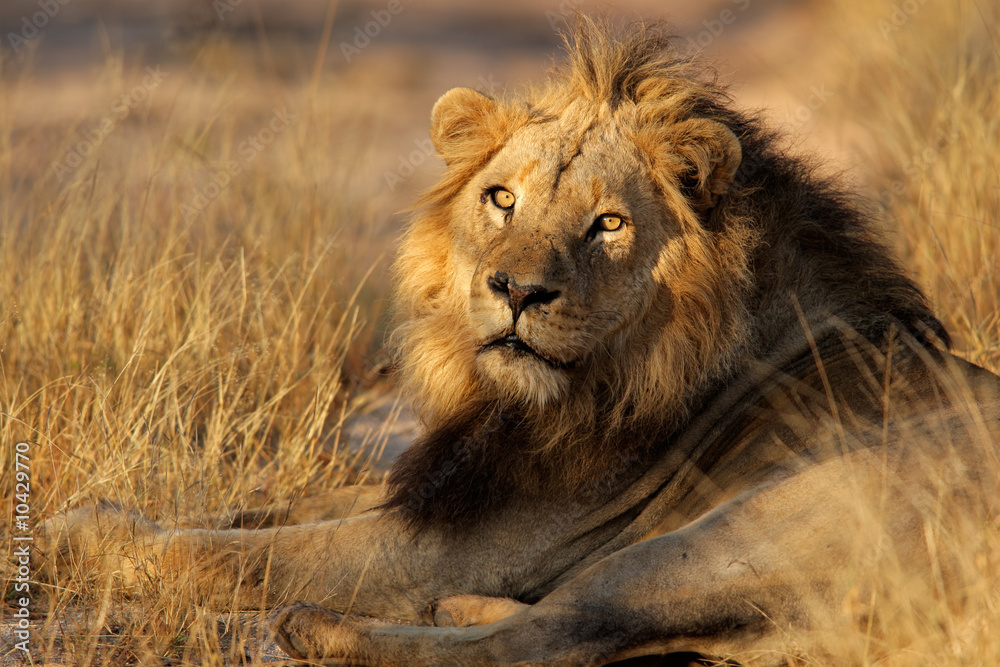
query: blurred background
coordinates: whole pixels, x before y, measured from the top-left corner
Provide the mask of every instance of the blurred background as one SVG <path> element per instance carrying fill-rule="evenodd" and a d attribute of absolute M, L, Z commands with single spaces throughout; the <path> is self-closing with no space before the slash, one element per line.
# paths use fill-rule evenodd
<path fill-rule="evenodd" d="M 496 94 L 541 77 L 559 55 L 560 34 L 575 10 L 610 17 L 624 24 L 640 21 L 668 21 L 682 51 L 697 51 L 731 83 L 742 106 L 761 109 L 779 125 L 791 125 L 800 141 L 821 146 L 830 159 L 851 159 L 821 110 L 833 95 L 830 61 L 853 47 L 829 25 L 842 8 L 828 3 L 790 0 L 721 0 L 716 2 L 560 0 L 556 2 L 511 0 L 497 4 L 436 0 L 339 0 L 142 0 L 7 0 L 0 9 L 7 114 L 18 127 L 87 130 L 87 114 L 96 122 L 109 113 L 118 86 L 122 93 L 141 83 L 147 66 L 157 67 L 166 77 L 133 107 L 125 125 L 149 126 L 182 114 L 215 124 L 213 128 L 282 106 L 313 116 L 321 112 L 328 127 L 315 137 L 337 161 L 349 161 L 350 169 L 315 171 L 316 183 L 347 197 L 381 226 L 439 174 L 439 161 L 425 154 L 417 165 L 409 156 L 427 136 L 428 111 L 438 96 L 453 86 L 469 86 Z M 21 80 L 17 98 L 11 97 L 11 77 Z"/>

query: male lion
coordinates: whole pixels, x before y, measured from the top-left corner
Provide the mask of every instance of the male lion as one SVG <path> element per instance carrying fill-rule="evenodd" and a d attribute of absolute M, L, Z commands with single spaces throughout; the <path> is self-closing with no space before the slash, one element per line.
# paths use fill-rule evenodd
<path fill-rule="evenodd" d="M 773 663 L 805 636 L 832 627 L 866 563 L 890 547 L 903 568 L 920 575 L 930 562 L 928 518 L 949 509 L 995 516 L 997 435 L 1000 430 L 1000 378 L 947 353 L 948 336 L 919 291 L 873 235 L 871 219 L 837 185 L 781 151 L 760 121 L 732 108 L 724 92 L 671 52 L 666 38 L 649 29 L 618 40 L 583 18 L 564 65 L 546 85 L 514 99 L 495 99 L 465 88 L 448 91 L 433 108 L 431 135 L 448 171 L 421 203 L 396 264 L 401 321 L 396 338 L 405 386 L 417 400 L 427 433 L 395 462 L 384 488 L 342 489 L 315 501 L 243 514 L 228 530 L 170 530 L 106 507 L 78 510 L 51 520 L 46 535 L 58 563 L 89 563 L 128 586 L 150 575 L 161 587 L 182 580 L 206 603 L 255 609 L 294 600 L 271 617 L 278 639 L 291 655 L 314 660 L 389 665 L 595 664 L 637 656 L 690 651 Z M 947 559 L 933 558 L 935 573 L 948 585 Z M 384 619 L 353 622 L 335 611 Z"/>

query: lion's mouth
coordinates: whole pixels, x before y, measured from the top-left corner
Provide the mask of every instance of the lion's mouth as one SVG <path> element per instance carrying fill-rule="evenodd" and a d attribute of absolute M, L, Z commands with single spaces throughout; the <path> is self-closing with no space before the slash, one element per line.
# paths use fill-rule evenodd
<path fill-rule="evenodd" d="M 553 369 L 568 370 L 573 366 L 572 362 L 563 362 L 548 356 L 535 349 L 522 339 L 515 333 L 511 333 L 483 345 L 480 349 L 480 353 L 490 349 L 504 349 L 512 351 L 517 355 L 530 355 L 542 361 Z"/>

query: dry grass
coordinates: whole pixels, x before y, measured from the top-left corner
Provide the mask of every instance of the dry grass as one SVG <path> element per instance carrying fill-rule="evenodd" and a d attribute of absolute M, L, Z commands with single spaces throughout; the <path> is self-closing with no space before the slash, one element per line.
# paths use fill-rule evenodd
<path fill-rule="evenodd" d="M 113 53 L 102 70 L 43 76 L 22 63 L 1 62 L 4 105 L 0 105 L 0 426 L 3 461 L 14 461 L 13 443 L 31 441 L 32 518 L 104 497 L 159 520 L 206 514 L 256 501 L 285 498 L 356 479 L 362 462 L 343 445 L 340 435 L 345 417 L 372 397 L 373 388 L 359 379 L 381 336 L 386 260 L 365 280 L 377 257 L 391 252 L 392 228 L 379 222 L 352 176 L 354 165 L 366 156 L 366 109 L 357 97 L 346 101 L 332 81 L 270 76 L 241 47 L 222 41 L 205 44 L 178 66 L 122 119 L 112 104 L 148 76 Z M 1000 12 L 994 2 L 921 3 L 899 28 L 883 34 L 893 8 L 846 0 L 832 6 L 830 27 L 850 48 L 837 67 L 843 78 L 834 105 L 868 160 L 862 186 L 874 197 L 886 191 L 887 230 L 954 335 L 961 355 L 1000 371 L 1000 38 Z M 999 665 L 1000 526 L 956 523 L 943 526 L 967 589 L 961 605 L 925 589 L 909 587 L 890 567 L 863 600 L 844 603 L 876 610 L 878 624 L 861 623 L 832 655 L 806 655 L 813 664 Z M 220 664 L 245 650 L 220 647 L 216 617 L 173 600 L 112 605 L 104 590 L 65 577 L 39 597 L 34 616 L 46 619 L 38 655 L 61 655 L 70 664 Z M 107 117 L 115 126 L 75 168 L 53 169 Z M 240 143 L 268 127 L 276 109 L 296 117 L 250 158 Z M 186 208 L 232 160 L 240 172 L 194 215 Z M 0 486 L 13 489 L 12 466 L 3 465 Z"/>
<path fill-rule="evenodd" d="M 1000 161 L 1000 8 L 996 4 L 962 0 L 951 3 L 868 3 L 848 0 L 830 5 L 830 25 L 845 49 L 834 65 L 842 75 L 832 109 L 841 116 L 858 155 L 864 160 L 860 189 L 877 201 L 886 218 L 886 232 L 953 335 L 957 354 L 996 372 L 1000 371 Z M 855 588 L 863 599 L 845 600 L 845 610 L 862 610 L 854 634 L 838 638 L 835 653 L 814 659 L 817 664 L 902 665 L 1000 665 L 1000 521 L 995 514 L 965 516 L 943 505 L 924 524 L 935 567 L 948 562 L 961 595 L 945 596 L 940 567 L 922 584 L 895 567 L 890 552 L 873 570 L 877 578 Z M 981 470 L 984 478 L 1000 479 L 1000 468 Z M 949 472 L 940 469 L 942 488 Z"/>
<path fill-rule="evenodd" d="M 893 7 L 853 1 L 833 5 L 842 24 L 838 29 L 845 51 L 840 60 L 844 94 L 833 97 L 834 106 L 858 133 L 854 148 L 868 162 L 862 187 L 885 211 L 888 229 L 905 264 L 910 268 L 954 336 L 958 352 L 997 371 L 1000 361 L 1000 164 L 1000 9 L 996 4 L 962 0 L 948 3 L 895 3 L 918 8 L 893 24 Z"/>
<path fill-rule="evenodd" d="M 105 498 L 163 521 L 306 493 L 358 479 L 367 451 L 348 450 L 340 438 L 343 421 L 377 392 L 363 377 L 376 343 L 387 287 L 384 276 L 394 231 L 374 222 L 352 182 L 352 168 L 364 155 L 364 109 L 337 100 L 335 85 L 312 92 L 308 80 L 281 81 L 233 58 L 231 45 L 208 43 L 185 66 L 163 65 L 159 84 L 141 66 L 129 68 L 112 55 L 103 69 L 40 77 L 7 62 L 0 120 L 0 215 L 2 219 L 0 294 L 0 396 L 3 450 L 2 489 L 13 490 L 14 442 L 30 441 L 32 522 L 61 508 Z M 188 645 L 198 618 L 156 607 L 110 623 L 101 617 L 94 625 L 118 628 L 95 654 L 88 642 L 65 640 L 74 664 L 122 664 L 126 654 L 151 663 Z M 38 600 L 38 611 L 59 618 L 81 584 L 69 580 Z M 116 101 L 145 83 L 149 93 L 125 115 Z M 259 136 L 261 149 L 241 144 L 250 136 Z M 7 502 L 3 513 L 6 530 L 13 503 Z M 103 599 L 99 590 L 83 592 L 90 599 Z"/>
<path fill-rule="evenodd" d="M 365 247 L 389 245 L 367 233 L 361 214 L 337 194 L 350 188 L 336 181 L 348 171 L 324 151 L 332 128 L 302 86 L 243 93 L 266 101 L 296 117 L 250 160 L 236 149 L 244 138 L 268 130 L 273 108 L 242 104 L 239 114 L 221 113 L 235 93 L 230 86 L 204 83 L 197 72 L 172 72 L 148 104 L 134 110 L 61 182 L 53 167 L 103 118 L 114 117 L 113 101 L 100 116 L 22 125 L 9 116 L 10 108 L 30 108 L 33 95 L 48 95 L 51 104 L 70 109 L 89 102 L 83 94 L 110 101 L 146 74 L 121 71 L 114 61 L 99 81 L 54 90 L 33 82 L 12 82 L 4 125 L 2 303 L 4 440 L 33 439 L 33 479 L 42 494 L 34 500 L 39 511 L 101 495 L 154 514 L 211 510 L 238 502 L 258 486 L 284 496 L 308 482 L 326 484 L 343 476 L 344 462 L 333 455 L 339 421 L 352 394 L 345 381 L 360 374 L 381 306 L 363 285 Z M 240 169 L 225 187 L 214 187 L 229 164 Z M 199 195 L 211 200 L 198 212 Z"/>

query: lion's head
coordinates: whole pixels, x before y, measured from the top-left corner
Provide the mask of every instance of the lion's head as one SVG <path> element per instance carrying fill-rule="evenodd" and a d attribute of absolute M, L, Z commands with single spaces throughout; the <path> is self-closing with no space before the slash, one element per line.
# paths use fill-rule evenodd
<path fill-rule="evenodd" d="M 472 398 L 491 398 L 554 423 L 594 413 L 595 404 L 618 418 L 678 412 L 691 389 L 726 369 L 747 347 L 745 299 L 748 282 L 748 251 L 755 237 L 744 224 L 713 231 L 706 224 L 713 207 L 729 189 L 741 160 L 741 145 L 730 127 L 706 115 L 702 101 L 715 98 L 717 90 L 690 77 L 685 63 L 668 63 L 657 40 L 642 42 L 645 52 L 636 53 L 633 45 L 601 41 L 597 32 L 578 41 L 566 74 L 527 99 L 495 100 L 469 89 L 453 89 L 438 101 L 432 113 L 432 139 L 449 168 L 444 181 L 431 193 L 407 237 L 397 267 L 400 279 L 398 295 L 405 305 L 403 356 L 413 393 L 432 416 L 449 413 Z"/>
<path fill-rule="evenodd" d="M 701 399 L 728 381 L 800 322 L 835 317 L 876 338 L 894 321 L 935 324 L 917 291 L 872 237 L 864 214 L 831 184 L 813 176 L 809 166 L 784 156 L 758 120 L 734 110 L 723 90 L 686 60 L 672 53 L 667 38 L 647 28 L 619 41 L 584 17 L 568 49 L 569 61 L 542 87 L 509 99 L 495 99 L 468 89 L 453 89 L 436 102 L 430 136 L 448 168 L 441 182 L 423 198 L 396 263 L 400 322 L 397 340 L 406 388 L 420 407 L 431 434 L 401 460 L 389 483 L 397 489 L 394 505 L 403 505 L 406 488 L 436 474 L 456 454 L 449 442 L 470 437 L 474 476 L 489 474 L 489 489 L 533 463 L 503 463 L 504 453 L 546 452 L 558 458 L 558 475 L 575 479 L 591 478 L 625 442 L 644 448 L 666 440 Z"/>

